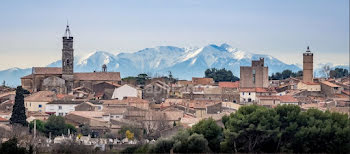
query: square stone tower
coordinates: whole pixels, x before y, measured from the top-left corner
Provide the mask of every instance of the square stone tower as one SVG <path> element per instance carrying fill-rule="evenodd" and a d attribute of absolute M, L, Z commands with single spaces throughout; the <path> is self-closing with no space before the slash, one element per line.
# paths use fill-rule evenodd
<path fill-rule="evenodd" d="M 73 68 L 74 62 L 74 57 L 73 40 L 73 36 L 72 38 L 70 31 L 69 26 L 68 24 L 66 28 L 65 35 L 61 38 L 63 38 L 62 60 L 62 77 L 66 82 L 67 93 L 69 93 L 72 91 L 74 78 L 73 72 L 74 72 Z"/>
<path fill-rule="evenodd" d="M 251 66 L 241 66 L 240 69 L 240 87 L 243 88 L 266 88 L 269 86 L 268 75 L 268 67 L 264 66 L 264 58 L 260 58 L 259 60 L 253 60 Z"/>
<path fill-rule="evenodd" d="M 307 52 L 303 53 L 303 82 L 313 82 L 313 52 L 312 54 L 309 48 L 309 46 L 308 46 L 306 51 Z"/>

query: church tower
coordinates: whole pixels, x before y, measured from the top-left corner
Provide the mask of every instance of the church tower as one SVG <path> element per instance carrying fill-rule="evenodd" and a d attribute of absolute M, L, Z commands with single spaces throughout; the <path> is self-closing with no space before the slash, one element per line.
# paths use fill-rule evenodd
<path fill-rule="evenodd" d="M 73 72 L 74 58 L 73 39 L 70 32 L 69 25 L 67 24 L 66 30 L 64 36 L 63 35 L 63 40 L 62 59 L 62 78 L 67 81 L 66 82 L 67 93 L 69 93 L 72 91 L 73 85 Z"/>
<path fill-rule="evenodd" d="M 304 54 L 303 52 L 303 82 L 313 82 L 313 52 L 312 54 L 309 48 L 309 47 L 308 45 L 307 50 Z"/>

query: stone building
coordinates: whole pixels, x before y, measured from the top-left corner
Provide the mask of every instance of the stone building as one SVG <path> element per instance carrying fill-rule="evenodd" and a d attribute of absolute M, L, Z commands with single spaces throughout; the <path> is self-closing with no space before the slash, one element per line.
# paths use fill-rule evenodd
<path fill-rule="evenodd" d="M 313 82 L 313 52 L 312 54 L 309 48 L 310 47 L 307 47 L 307 51 L 304 53 L 303 54 L 303 82 Z"/>
<path fill-rule="evenodd" d="M 70 32 L 69 26 L 67 25 L 65 34 L 62 39 L 63 39 L 62 60 L 62 67 L 33 67 L 30 75 L 25 76 L 21 78 L 21 83 L 23 88 L 31 92 L 43 91 L 44 90 L 49 91 L 53 91 L 57 93 L 71 93 L 74 88 L 81 87 L 86 87 L 93 90 L 93 85 L 103 82 L 110 82 L 116 84 L 121 84 L 120 72 L 106 72 L 107 69 L 105 65 L 102 68 L 102 72 L 75 73 L 74 72 L 74 59 L 73 38 Z"/>
<path fill-rule="evenodd" d="M 262 88 L 266 88 L 269 86 L 268 75 L 268 67 L 264 66 L 264 58 L 260 58 L 259 60 L 253 60 L 251 66 L 241 66 L 240 69 L 240 87 L 243 88 L 254 88 L 258 87 Z"/>

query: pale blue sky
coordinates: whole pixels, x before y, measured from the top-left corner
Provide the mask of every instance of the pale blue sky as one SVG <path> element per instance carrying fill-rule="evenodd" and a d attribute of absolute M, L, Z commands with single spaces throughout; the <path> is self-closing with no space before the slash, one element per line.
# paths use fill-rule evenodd
<path fill-rule="evenodd" d="M 321 63 L 331 62 L 337 64 L 349 64 L 349 0 L 226 0 L 179 0 L 175 1 L 155 0 L 123 1 L 91 0 L 58 0 L 54 1 L 40 0 L 31 1 L 23 0 L 21 1 L 0 1 L 0 69 L 12 67 L 22 67 L 43 66 L 60 58 L 62 45 L 61 38 L 64 32 L 66 22 L 68 18 L 75 41 L 75 53 L 80 55 L 89 53 L 98 50 L 108 51 L 112 53 L 125 52 L 133 52 L 144 48 L 165 45 L 171 45 L 181 47 L 200 47 L 211 43 L 220 44 L 225 42 L 242 50 L 258 53 L 269 54 L 287 63 L 301 63 L 301 54 L 308 44 L 315 55 L 315 63 Z"/>

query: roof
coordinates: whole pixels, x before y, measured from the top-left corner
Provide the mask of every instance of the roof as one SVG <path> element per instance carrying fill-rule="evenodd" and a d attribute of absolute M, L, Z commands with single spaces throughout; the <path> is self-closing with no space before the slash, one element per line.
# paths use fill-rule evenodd
<path fill-rule="evenodd" d="M 214 82 L 213 78 L 204 78 L 192 77 L 192 83 L 195 84 L 207 85 L 208 84 L 213 84 Z"/>
<path fill-rule="evenodd" d="M 219 82 L 219 87 L 224 88 L 239 88 L 239 81 L 235 81 L 237 82 Z"/>
<path fill-rule="evenodd" d="M 67 100 L 55 100 L 47 104 L 79 104 L 83 103 L 83 101 L 79 101 Z"/>
<path fill-rule="evenodd" d="M 243 92 L 254 92 L 257 90 L 254 88 L 240 88 L 240 90 L 238 91 Z"/>
<path fill-rule="evenodd" d="M 22 79 L 32 79 L 32 74 L 27 75 L 20 78 Z"/>
<path fill-rule="evenodd" d="M 7 122 L 10 121 L 4 118 L 0 117 L 0 122 Z"/>
<path fill-rule="evenodd" d="M 330 87 L 341 87 L 337 85 L 328 81 L 322 81 L 321 83 L 326 85 Z"/>
<path fill-rule="evenodd" d="M 112 81 L 121 80 L 120 73 L 121 72 L 91 72 L 89 73 L 74 73 L 74 80 L 80 80 L 89 81 L 93 80 L 100 81 Z"/>
<path fill-rule="evenodd" d="M 32 74 L 62 74 L 62 68 L 60 67 L 33 67 L 32 70 Z"/>
<path fill-rule="evenodd" d="M 301 82 L 307 85 L 321 85 L 319 83 L 311 82 Z"/>
<path fill-rule="evenodd" d="M 281 102 L 298 102 L 298 100 L 292 96 L 290 95 L 282 95 L 284 96 L 279 96 Z"/>
<path fill-rule="evenodd" d="M 261 100 L 277 100 L 281 99 L 277 96 L 257 96 L 257 98 L 259 98 Z"/>
<path fill-rule="evenodd" d="M 25 98 L 25 101 L 30 101 L 35 102 L 33 101 L 40 102 L 49 102 L 53 101 L 54 96 L 55 98 L 55 93 L 52 91 L 40 91 L 35 93 L 34 93 L 31 95 Z"/>
<path fill-rule="evenodd" d="M 342 94 L 343 93 L 346 95 L 350 96 L 350 91 L 342 90 Z"/>

